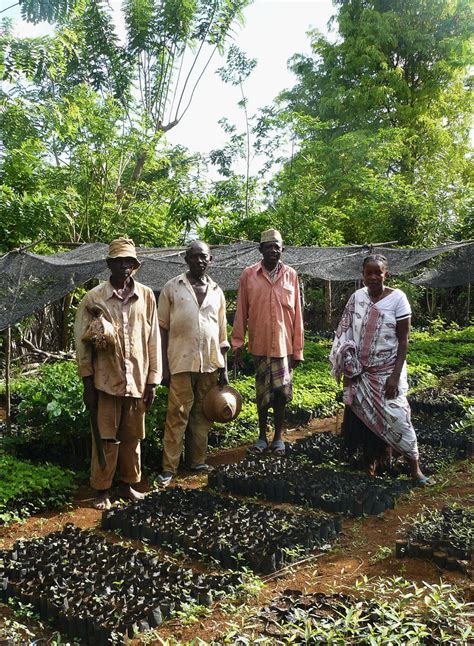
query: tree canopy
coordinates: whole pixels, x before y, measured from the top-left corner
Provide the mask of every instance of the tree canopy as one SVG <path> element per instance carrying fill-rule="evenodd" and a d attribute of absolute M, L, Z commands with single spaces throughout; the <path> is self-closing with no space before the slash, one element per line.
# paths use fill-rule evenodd
<path fill-rule="evenodd" d="M 326 242 L 330 238 L 336 242 L 341 235 L 345 243 L 396 239 L 401 244 L 432 242 L 462 235 L 467 229 L 467 219 L 472 196 L 472 166 L 469 154 L 469 130 L 471 122 L 472 88 L 467 75 L 471 52 L 469 42 L 473 27 L 472 4 L 464 0 L 338 0 L 339 10 L 336 19 L 338 37 L 334 43 L 316 32 L 311 34 L 312 56 L 294 56 L 290 65 L 299 80 L 292 89 L 281 94 L 282 113 L 290 121 L 298 150 L 273 180 L 271 190 L 274 207 L 282 223 L 290 212 L 292 226 L 302 242 Z"/>
<path fill-rule="evenodd" d="M 0 33 L 1 112 L 0 203 L 2 218 L 0 248 L 6 250 L 42 238 L 47 242 L 104 240 L 126 232 L 142 244 L 165 245 L 180 243 L 196 233 L 215 243 L 245 238 L 256 239 L 262 227 L 278 226 L 289 244 L 342 244 L 395 240 L 402 245 L 416 245 L 472 237 L 472 162 L 469 138 L 472 114 L 472 85 L 469 75 L 473 10 L 469 0 L 335 0 L 334 38 L 311 32 L 311 56 L 297 54 L 289 61 L 297 83 L 257 113 L 249 114 L 245 81 L 258 63 L 238 48 L 233 26 L 250 0 L 124 0 L 121 11 L 125 31 L 119 35 L 116 17 L 104 0 L 19 0 L 22 17 L 35 23 L 46 19 L 54 25 L 52 34 L 37 39 L 14 36 L 9 19 L 4 19 Z M 166 134 L 187 115 L 197 87 L 216 53 L 227 51 L 227 61 L 218 71 L 224 83 L 239 88 L 246 129 L 241 132 L 224 114 L 221 123 L 229 139 L 223 147 L 204 156 L 167 143 Z M 208 178 L 208 165 L 217 169 L 219 177 Z M 244 174 L 237 166 L 244 161 Z"/>
<path fill-rule="evenodd" d="M 23 16 L 34 23 L 45 19 L 55 23 L 55 31 L 51 36 L 36 38 L 13 37 L 9 22 L 4 20 L 0 42 L 0 70 L 7 89 L 2 92 L 2 134 L 6 150 L 1 167 L 0 205 L 8 217 L 0 245 L 7 249 L 46 231 L 52 239 L 80 241 L 100 239 L 127 230 L 143 243 L 171 244 L 179 240 L 199 216 L 202 205 L 191 199 L 201 194 L 197 159 L 179 147 L 170 149 L 163 137 L 165 132 L 177 126 L 188 110 L 197 86 L 216 51 L 222 50 L 234 22 L 239 19 L 248 0 L 126 0 L 122 7 L 126 34 L 123 42 L 118 37 L 113 15 L 103 0 L 19 0 Z"/>

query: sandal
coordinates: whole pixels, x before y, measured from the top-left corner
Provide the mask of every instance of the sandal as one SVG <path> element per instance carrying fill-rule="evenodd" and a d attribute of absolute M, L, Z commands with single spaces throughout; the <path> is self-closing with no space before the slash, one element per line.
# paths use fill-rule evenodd
<path fill-rule="evenodd" d="M 255 455 L 263 454 L 268 448 L 268 443 L 264 440 L 260 438 L 255 442 L 255 444 L 247 448 L 247 453 Z"/>
<path fill-rule="evenodd" d="M 166 487 L 170 485 L 173 478 L 173 473 L 167 471 L 158 475 L 157 484 L 161 487 Z"/>
<path fill-rule="evenodd" d="M 278 457 L 283 457 L 286 453 L 286 447 L 284 441 L 280 439 L 280 440 L 273 441 L 270 447 L 272 454 Z"/>
<path fill-rule="evenodd" d="M 93 508 L 99 511 L 107 511 L 111 509 L 112 505 L 110 498 L 110 494 L 108 492 L 105 494 L 97 496 L 95 500 L 91 503 Z"/>
<path fill-rule="evenodd" d="M 214 468 L 206 463 L 202 463 L 189 467 L 190 470 L 197 473 L 209 473 L 215 470 L 214 469 Z"/>

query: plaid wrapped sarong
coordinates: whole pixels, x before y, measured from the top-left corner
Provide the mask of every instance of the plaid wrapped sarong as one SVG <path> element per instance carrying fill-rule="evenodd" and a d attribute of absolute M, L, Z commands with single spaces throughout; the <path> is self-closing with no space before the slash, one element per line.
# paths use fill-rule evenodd
<path fill-rule="evenodd" d="M 280 358 L 260 356 L 254 356 L 254 362 L 256 374 L 256 401 L 258 409 L 267 409 L 272 405 L 274 398 L 274 393 L 279 392 L 284 396 L 287 402 L 291 401 L 293 394 L 293 371 L 289 366 L 290 357 L 284 357 Z"/>

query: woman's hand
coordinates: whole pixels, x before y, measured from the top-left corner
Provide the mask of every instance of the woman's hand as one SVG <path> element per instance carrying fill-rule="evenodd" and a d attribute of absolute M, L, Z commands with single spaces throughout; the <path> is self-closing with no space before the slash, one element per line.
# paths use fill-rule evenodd
<path fill-rule="evenodd" d="M 386 379 L 385 389 L 385 393 L 386 399 L 395 399 L 398 395 L 398 388 L 399 378 L 400 377 L 393 373 Z"/>

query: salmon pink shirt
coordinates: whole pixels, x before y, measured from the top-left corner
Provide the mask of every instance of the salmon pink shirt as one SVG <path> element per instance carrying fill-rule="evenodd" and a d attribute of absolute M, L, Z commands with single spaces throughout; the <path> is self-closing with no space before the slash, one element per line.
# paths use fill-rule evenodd
<path fill-rule="evenodd" d="M 247 329 L 249 350 L 254 356 L 281 357 L 292 355 L 295 360 L 303 360 L 304 334 L 299 285 L 296 270 L 282 263 L 275 282 L 271 281 L 262 263 L 262 261 L 243 270 L 240 280 L 237 299 L 237 306 L 232 335 L 232 346 L 233 350 L 243 347 Z"/>

